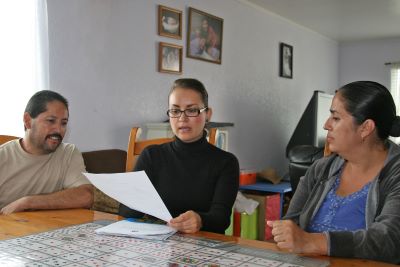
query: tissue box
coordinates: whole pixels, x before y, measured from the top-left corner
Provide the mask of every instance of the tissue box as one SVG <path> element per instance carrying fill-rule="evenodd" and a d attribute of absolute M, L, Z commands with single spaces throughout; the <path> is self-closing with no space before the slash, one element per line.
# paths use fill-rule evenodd
<path fill-rule="evenodd" d="M 258 211 L 259 211 L 258 216 L 258 221 L 257 225 L 258 229 L 258 240 L 269 240 L 273 238 L 271 232 L 272 228 L 266 225 L 266 221 L 271 220 L 279 220 L 281 216 L 280 211 L 280 194 L 263 195 L 249 194 L 244 194 L 245 197 L 252 199 L 259 202 Z"/>
<path fill-rule="evenodd" d="M 258 208 L 256 208 L 256 210 L 251 214 L 250 215 L 244 212 L 243 213 L 237 212 L 233 212 L 233 216 L 231 216 L 231 224 L 229 228 L 225 231 L 225 235 L 229 235 L 243 238 L 256 240 L 258 237 Z"/>
<path fill-rule="evenodd" d="M 252 184 L 256 183 L 256 171 L 252 170 L 240 170 L 239 184 L 242 185 Z"/>
<path fill-rule="evenodd" d="M 240 237 L 248 239 L 256 240 L 258 237 L 258 208 L 256 208 L 256 209 L 252 214 L 242 213 L 241 214 L 240 233 Z"/>

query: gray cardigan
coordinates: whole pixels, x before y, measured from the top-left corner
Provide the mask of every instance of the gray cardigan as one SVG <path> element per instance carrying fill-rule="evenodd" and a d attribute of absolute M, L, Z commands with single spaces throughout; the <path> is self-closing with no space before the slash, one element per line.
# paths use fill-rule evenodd
<path fill-rule="evenodd" d="M 354 231 L 348 231 L 328 232 L 329 248 L 329 256 L 364 258 L 395 263 L 400 263 L 400 147 L 388 140 L 389 153 L 384 167 L 379 174 L 373 181 L 369 190 L 367 199 L 365 220 L 366 222 L 366 229 Z M 284 219 L 293 219 L 302 229 L 306 229 L 309 223 L 318 210 L 330 189 L 340 168 L 344 161 L 340 156 L 335 154 L 316 161 L 302 178 L 292 199 L 287 213 Z"/>

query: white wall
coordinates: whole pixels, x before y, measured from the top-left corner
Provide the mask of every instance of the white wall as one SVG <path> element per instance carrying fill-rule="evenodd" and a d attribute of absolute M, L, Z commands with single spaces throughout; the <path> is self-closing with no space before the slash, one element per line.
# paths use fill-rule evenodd
<path fill-rule="evenodd" d="M 277 168 L 280 174 L 286 173 L 285 147 L 314 90 L 332 91 L 338 87 L 338 43 L 279 17 L 238 0 L 179 0 L 159 1 L 137 0 L 48 0 L 50 45 L 50 87 L 64 95 L 70 100 L 70 121 L 69 134 L 66 141 L 74 143 L 83 151 L 108 148 L 126 149 L 130 127 L 147 122 L 158 122 L 166 119 L 167 97 L 172 81 L 182 77 L 195 77 L 204 83 L 209 92 L 210 104 L 214 111 L 213 122 L 232 122 L 236 125 L 230 132 L 229 148 L 239 159 L 241 167 L 263 168 L 269 166 Z M 183 62 L 183 76 L 157 73 L 157 42 L 162 41 L 186 46 L 187 10 L 189 6 L 208 12 L 224 19 L 222 66 L 184 57 Z M 157 36 L 157 4 L 183 10 L 184 14 L 183 27 L 183 41 Z M 278 78 L 278 54 L 280 41 L 294 46 L 294 79 Z"/>
<path fill-rule="evenodd" d="M 385 66 L 385 62 L 396 62 L 400 61 L 400 38 L 387 38 L 389 39 L 384 39 L 365 41 L 349 42 L 340 44 L 339 65 L 339 78 L 340 86 L 350 82 L 360 80 L 370 80 L 378 82 L 384 85 L 390 90 L 390 66 Z"/>

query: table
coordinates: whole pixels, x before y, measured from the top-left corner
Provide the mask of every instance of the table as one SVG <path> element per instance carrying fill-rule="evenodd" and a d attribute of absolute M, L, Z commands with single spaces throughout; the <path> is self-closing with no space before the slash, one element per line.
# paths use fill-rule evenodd
<path fill-rule="evenodd" d="M 249 190 L 261 192 L 266 192 L 279 193 L 280 195 L 280 211 L 281 217 L 283 216 L 284 196 L 285 193 L 293 191 L 289 182 L 281 182 L 277 184 L 273 184 L 268 182 L 258 182 L 254 184 L 245 185 L 241 185 L 238 190 Z"/>
<path fill-rule="evenodd" d="M 58 210 L 40 211 L 15 213 L 10 215 L 0 215 L 0 240 L 8 239 L 55 229 L 83 223 L 92 222 L 98 220 L 120 220 L 120 216 L 90 210 L 80 209 L 69 209 L 65 210 Z M 189 236 L 209 238 L 217 240 L 233 242 L 237 244 L 258 248 L 271 250 L 275 251 L 279 250 L 274 243 L 252 240 L 247 240 L 241 238 L 206 232 L 200 232 Z M 373 267 L 398 266 L 390 264 L 368 260 L 356 259 L 348 259 L 320 256 L 310 256 L 310 258 L 315 258 L 329 261 L 330 266 L 354 266 Z"/>

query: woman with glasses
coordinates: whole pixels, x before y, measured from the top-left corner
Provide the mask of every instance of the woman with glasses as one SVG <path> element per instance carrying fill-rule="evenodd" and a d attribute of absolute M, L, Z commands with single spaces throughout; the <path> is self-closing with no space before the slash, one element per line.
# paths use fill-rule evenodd
<path fill-rule="evenodd" d="M 152 182 L 173 217 L 168 225 L 184 233 L 193 233 L 200 230 L 223 233 L 230 223 L 230 216 L 232 208 L 238 189 L 239 167 L 238 161 L 234 155 L 209 144 L 206 138 L 205 124 L 211 119 L 212 111 L 208 106 L 208 94 L 203 84 L 195 79 L 179 79 L 174 82 L 169 95 L 169 108 L 167 113 L 170 118 L 170 124 L 175 137 L 174 141 L 166 144 L 150 146 L 144 150 L 138 159 L 134 171 L 144 170 Z M 119 214 L 125 217 L 138 217 L 138 212 L 132 210 L 121 204 Z"/>

